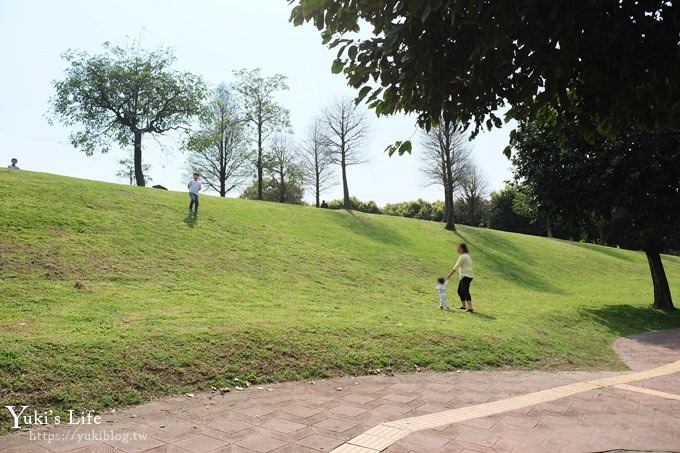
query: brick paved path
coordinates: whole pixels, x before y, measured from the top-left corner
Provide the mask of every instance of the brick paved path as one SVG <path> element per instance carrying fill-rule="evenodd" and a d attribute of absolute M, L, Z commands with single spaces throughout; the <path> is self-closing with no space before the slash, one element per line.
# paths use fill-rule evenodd
<path fill-rule="evenodd" d="M 373 453 L 381 450 L 361 446 L 363 441 L 390 438 L 395 433 L 380 427 L 409 425 L 408 419 L 424 415 L 422 426 L 390 441 L 386 452 L 517 452 L 521 453 L 588 452 L 627 450 L 680 452 L 680 363 L 676 364 L 677 374 L 667 366 L 661 376 L 629 382 L 632 375 L 680 360 L 680 329 L 631 336 L 617 341 L 613 347 L 632 369 L 630 373 L 540 372 L 473 372 L 344 378 L 302 383 L 286 383 L 228 393 L 198 394 L 193 398 L 182 396 L 149 403 L 104 416 L 103 424 L 75 430 L 63 426 L 52 426 L 39 431 L 17 433 L 0 437 L 0 451 L 15 452 L 186 452 L 301 452 L 342 452 Z M 530 398 L 537 402 L 512 410 L 497 409 Z M 93 433 L 115 439 L 97 441 L 85 439 Z M 563 398 L 540 402 L 559 391 L 566 392 Z M 70 440 L 46 440 L 49 435 L 69 436 Z M 429 429 L 425 426 L 433 420 L 438 420 L 437 427 Z M 447 417 L 458 417 L 462 421 L 447 423 Z M 381 436 L 361 436 L 368 431 Z M 569 390 L 550 390 L 562 386 Z M 39 434 L 43 439 L 29 440 Z M 475 419 L 476 413 L 488 413 Z"/>

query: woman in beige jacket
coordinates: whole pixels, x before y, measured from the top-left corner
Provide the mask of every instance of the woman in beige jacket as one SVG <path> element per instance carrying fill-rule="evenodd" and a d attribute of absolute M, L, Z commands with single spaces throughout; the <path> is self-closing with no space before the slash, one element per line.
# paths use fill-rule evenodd
<path fill-rule="evenodd" d="M 474 277 L 472 260 L 469 254 L 468 246 L 462 242 L 457 248 L 459 258 L 451 271 L 446 278 L 450 279 L 453 274 L 457 271 L 459 272 L 459 280 L 458 291 L 457 291 L 461 301 L 461 305 L 459 308 L 469 313 L 473 313 L 474 311 L 472 304 L 472 297 L 470 293 L 470 285 Z"/>

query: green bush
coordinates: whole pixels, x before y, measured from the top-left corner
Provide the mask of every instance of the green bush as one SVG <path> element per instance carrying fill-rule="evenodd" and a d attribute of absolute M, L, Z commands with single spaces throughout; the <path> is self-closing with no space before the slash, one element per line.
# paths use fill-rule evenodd
<path fill-rule="evenodd" d="M 417 199 L 419 200 L 402 202 L 392 204 L 388 204 L 381 210 L 384 214 L 388 215 L 435 221 L 442 221 L 443 217 L 444 203 L 440 201 L 432 203 L 421 199 Z"/>
<path fill-rule="evenodd" d="M 355 197 L 350 197 L 350 202 L 352 206 L 352 210 L 366 213 L 377 214 L 382 214 L 381 210 L 378 206 L 376 202 L 372 200 L 367 202 L 362 201 Z M 329 209 L 335 209 L 337 210 L 344 209 L 344 204 L 342 199 L 338 199 L 336 200 L 332 200 L 328 202 Z"/>

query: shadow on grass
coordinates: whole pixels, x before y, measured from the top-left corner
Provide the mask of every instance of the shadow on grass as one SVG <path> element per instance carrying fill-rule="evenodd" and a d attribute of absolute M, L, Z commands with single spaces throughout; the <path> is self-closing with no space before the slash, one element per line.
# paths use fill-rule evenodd
<path fill-rule="evenodd" d="M 490 267 L 495 270 L 502 279 L 519 286 L 532 290 L 556 294 L 566 294 L 563 290 L 555 286 L 548 280 L 535 273 L 536 260 L 530 256 L 526 254 L 524 250 L 517 246 L 511 241 L 497 234 L 487 234 L 484 239 L 484 247 L 477 247 L 476 242 L 460 232 L 455 232 L 457 236 L 470 247 L 472 255 L 476 252 L 484 255 Z"/>
<path fill-rule="evenodd" d="M 636 258 L 630 251 L 626 251 L 616 248 L 605 246 L 584 243 L 570 242 L 570 245 L 577 247 L 586 249 L 589 251 L 597 252 L 611 257 L 629 262 L 636 262 Z"/>
<path fill-rule="evenodd" d="M 378 242 L 392 244 L 398 243 L 404 245 L 410 242 L 409 238 L 390 226 L 383 222 L 377 222 L 370 218 L 371 214 L 363 214 L 357 215 L 354 211 L 348 210 L 343 210 L 349 216 L 332 216 L 331 218 L 337 223 L 348 228 L 353 232 L 363 236 L 371 240 Z"/>
<path fill-rule="evenodd" d="M 480 312 L 475 309 L 475 311 L 470 315 L 487 321 L 492 321 L 496 320 L 496 317 L 486 314 Z"/>
<path fill-rule="evenodd" d="M 184 220 L 184 222 L 188 227 L 193 228 L 197 225 L 197 217 L 191 214 L 188 214 Z"/>
<path fill-rule="evenodd" d="M 665 311 L 653 309 L 652 307 L 643 307 L 627 305 L 607 305 L 600 307 L 585 307 L 579 308 L 579 314 L 583 317 L 588 318 L 597 323 L 605 327 L 618 336 L 628 336 L 637 333 L 668 329 L 680 328 L 680 311 Z"/>

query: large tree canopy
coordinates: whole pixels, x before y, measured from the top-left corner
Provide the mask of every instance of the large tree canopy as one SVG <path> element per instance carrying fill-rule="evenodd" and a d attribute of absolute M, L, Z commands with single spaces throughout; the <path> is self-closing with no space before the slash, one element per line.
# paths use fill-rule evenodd
<path fill-rule="evenodd" d="M 134 146 L 133 156 L 136 182 L 140 187 L 145 185 L 142 162 L 142 139 L 145 134 L 158 135 L 187 126 L 190 119 L 200 111 L 202 100 L 205 94 L 205 86 L 201 78 L 190 73 L 172 70 L 175 59 L 172 49 L 162 48 L 151 50 L 142 49 L 136 41 L 122 45 L 104 44 L 104 53 L 92 54 L 82 51 L 69 50 L 63 56 L 69 65 L 62 80 L 53 82 L 56 92 L 51 101 L 52 118 L 60 121 L 67 126 L 81 126 L 70 135 L 71 144 L 91 156 L 96 150 L 106 154 L 113 143 L 123 147 Z"/>
<path fill-rule="evenodd" d="M 289 0 L 293 5 L 291 19 L 296 26 L 310 20 L 322 33 L 324 43 L 340 49 L 332 71 L 344 73 L 350 85 L 359 90 L 358 99 L 366 99 L 378 114 L 417 113 L 420 126 L 429 127 L 441 117 L 446 121 L 492 127 L 503 123 L 494 113 L 509 104 L 509 118 L 530 119 L 548 105 L 563 113 L 562 120 L 569 123 L 574 110 L 587 115 L 596 129 L 584 133 L 598 132 L 613 136 L 634 127 L 641 130 L 658 130 L 676 125 L 678 120 L 668 113 L 680 99 L 680 1 L 626 1 L 523 0 L 505 1 L 479 0 Z M 364 21 L 372 27 L 372 36 L 367 38 L 358 33 Z M 399 151 L 411 151 L 407 144 Z"/>

